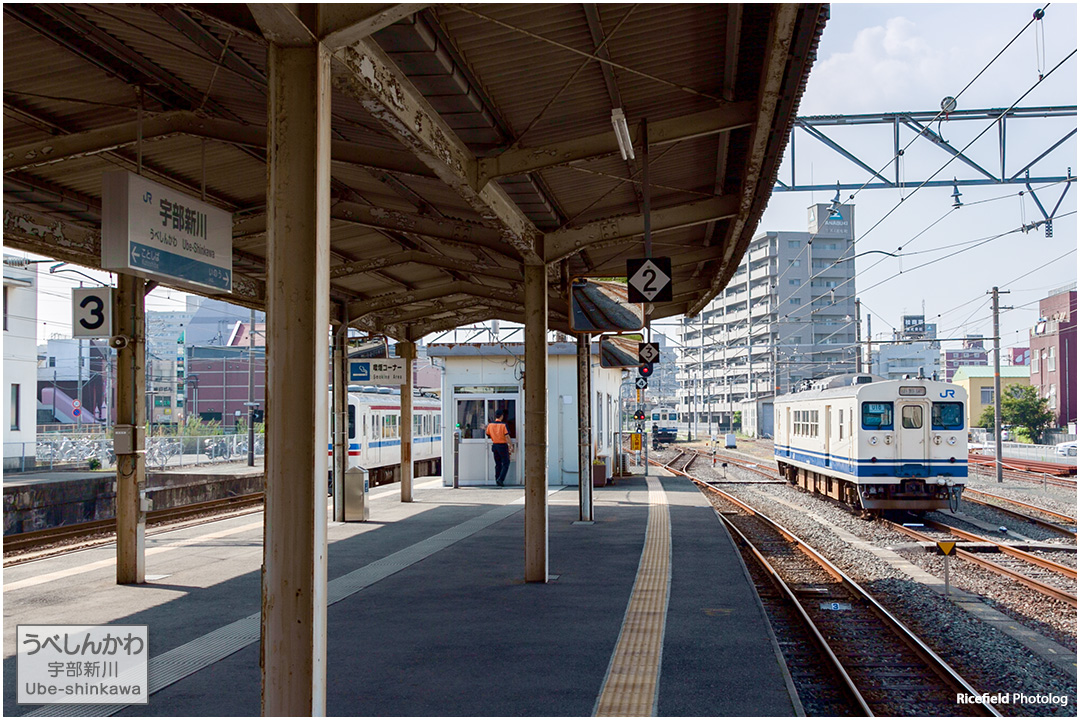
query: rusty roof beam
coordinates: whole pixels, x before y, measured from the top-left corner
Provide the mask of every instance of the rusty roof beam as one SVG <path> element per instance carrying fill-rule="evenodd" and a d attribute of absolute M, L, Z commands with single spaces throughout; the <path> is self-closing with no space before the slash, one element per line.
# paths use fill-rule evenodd
<path fill-rule="evenodd" d="M 4 149 L 4 171 L 24 169 L 57 162 L 63 160 L 111 151 L 136 143 L 139 136 L 138 121 L 131 121 L 111 126 L 46 139 Z M 244 124 L 234 121 L 202 117 L 191 111 L 173 111 L 144 119 L 142 126 L 142 140 L 151 140 L 180 134 L 265 150 L 267 135 L 265 127 Z M 430 177 L 434 174 L 422 164 L 398 152 L 364 146 L 335 139 L 331 143 L 332 160 L 369 167 L 384 171 L 420 175 Z"/>
<path fill-rule="evenodd" d="M 503 190 L 493 183 L 480 188 L 471 182 L 476 176 L 477 160 L 423 96 L 380 48 L 371 39 L 364 39 L 333 52 L 333 57 L 348 70 L 348 74 L 335 76 L 334 83 L 337 89 L 354 97 L 393 136 L 471 206 L 489 226 L 500 230 L 508 243 L 527 261 L 540 262 L 542 235 Z"/>
<path fill-rule="evenodd" d="M 395 307 L 400 307 L 411 303 L 420 302 L 461 294 L 510 302 L 519 302 L 522 292 L 508 289 L 499 289 L 462 281 L 454 281 L 411 292 L 403 293 L 389 293 L 350 303 L 348 307 L 349 318 L 360 318 L 367 314 Z"/>
<path fill-rule="evenodd" d="M 545 237 L 545 246 L 547 250 L 547 262 L 552 263 L 585 249 L 597 249 L 643 235 L 644 231 L 644 218 L 641 214 L 595 221 L 576 228 L 570 228 L 549 233 Z M 728 195 L 655 210 L 651 214 L 651 231 L 657 233 L 734 217 L 739 211 L 740 197 Z"/>
<path fill-rule="evenodd" d="M 743 233 L 749 234 L 760 217 L 760 211 L 755 212 L 755 205 L 762 206 L 757 197 L 761 183 L 773 180 L 764 176 L 771 137 L 779 131 L 774 127 L 777 116 L 784 112 L 782 105 L 790 99 L 783 96 L 792 44 L 799 29 L 804 31 L 801 41 L 809 42 L 811 23 L 816 23 L 815 5 L 777 4 L 771 21 L 765 59 L 762 66 L 757 117 L 751 132 L 751 141 L 744 169 L 737 216 L 730 225 L 721 266 L 706 291 L 689 306 L 686 315 L 694 316 L 702 310 L 730 280 L 749 242 L 749 237 L 742 239 Z M 798 18 L 803 11 L 807 12 L 808 21 L 801 28 Z M 794 58 L 796 64 L 801 58 Z"/>
<path fill-rule="evenodd" d="M 613 130 L 602 133 L 551 144 L 546 146 L 522 148 L 505 152 L 496 157 L 478 160 L 476 187 L 485 187 L 492 179 L 529 172 L 579 161 L 608 156 L 620 152 Z M 756 118 L 755 109 L 752 102 L 739 102 L 682 117 L 650 122 L 649 127 L 650 147 L 677 142 L 751 126 Z M 634 145 L 640 145 L 640 126 L 635 126 L 630 129 Z"/>
<path fill-rule="evenodd" d="M 519 282 L 523 282 L 523 277 L 520 270 L 471 261 L 432 254 L 420 251 L 406 251 L 383 257 L 347 263 L 331 268 L 330 275 L 331 279 L 346 277 L 404 264 L 414 263 L 460 271 L 460 272 Z"/>

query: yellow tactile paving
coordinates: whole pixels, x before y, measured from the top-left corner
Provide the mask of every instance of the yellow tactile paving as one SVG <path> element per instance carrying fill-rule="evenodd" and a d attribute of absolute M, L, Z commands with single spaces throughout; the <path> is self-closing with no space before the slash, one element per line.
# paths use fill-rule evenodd
<path fill-rule="evenodd" d="M 596 706 L 595 716 L 650 716 L 655 714 L 659 676 L 671 575 L 671 544 L 669 515 L 666 496 L 658 479 L 648 478 L 650 508 L 644 548 L 621 632 L 612 657 L 607 677 Z"/>

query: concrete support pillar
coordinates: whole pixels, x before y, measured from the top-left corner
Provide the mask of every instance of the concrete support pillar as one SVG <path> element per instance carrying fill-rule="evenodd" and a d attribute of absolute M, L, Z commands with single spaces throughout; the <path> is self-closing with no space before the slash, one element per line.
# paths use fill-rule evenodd
<path fill-rule="evenodd" d="M 525 497 L 525 582 L 548 582 L 547 433 L 547 372 L 548 352 L 546 332 L 547 328 L 547 278 L 545 265 L 524 265 L 525 302 L 525 358 L 524 403 L 525 409 L 524 447 Z"/>
<path fill-rule="evenodd" d="M 342 304 L 339 317 L 340 324 L 334 333 L 333 360 L 333 519 L 337 522 L 344 522 L 344 480 L 347 467 L 349 442 L 347 361 L 348 363 L 348 317 L 347 308 Z"/>
<path fill-rule="evenodd" d="M 591 409 L 590 339 L 588 334 L 578 335 L 577 358 L 579 445 L 579 520 L 583 522 L 593 522 L 593 507 L 591 449 Z"/>
<path fill-rule="evenodd" d="M 116 508 L 117 528 L 117 584 L 140 584 L 145 582 L 145 511 L 142 502 L 145 485 L 145 430 L 146 416 L 145 393 L 145 350 L 144 279 L 121 273 L 116 298 L 116 332 L 130 341 L 117 352 L 116 426 L 129 426 L 132 453 L 117 454 Z"/>
<path fill-rule="evenodd" d="M 328 406 L 330 117 L 330 58 L 323 46 L 287 48 L 271 44 L 268 51 L 269 68 L 267 234 L 268 267 L 267 288 L 268 332 L 266 489 L 262 613 L 262 714 L 269 716 L 317 716 L 325 714 L 326 658 L 326 507 Z"/>
<path fill-rule="evenodd" d="M 400 490 L 402 502 L 412 502 L 413 466 L 412 452 L 413 408 L 413 362 L 416 357 L 416 345 L 412 342 L 403 341 L 397 344 L 397 353 L 399 357 L 405 359 L 405 383 L 400 386 L 401 392 L 401 439 Z"/>

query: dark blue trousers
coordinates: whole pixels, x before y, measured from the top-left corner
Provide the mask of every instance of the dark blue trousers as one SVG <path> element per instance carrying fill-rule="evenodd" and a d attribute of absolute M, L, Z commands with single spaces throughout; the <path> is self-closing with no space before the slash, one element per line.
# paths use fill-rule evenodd
<path fill-rule="evenodd" d="M 503 486 L 509 469 L 510 461 L 509 445 L 505 443 L 494 443 L 492 449 L 495 463 L 496 481 L 497 485 Z"/>

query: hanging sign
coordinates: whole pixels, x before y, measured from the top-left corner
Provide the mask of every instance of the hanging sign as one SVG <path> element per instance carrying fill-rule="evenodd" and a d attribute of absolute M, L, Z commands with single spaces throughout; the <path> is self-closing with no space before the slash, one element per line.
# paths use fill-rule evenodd
<path fill-rule="evenodd" d="M 673 298 L 671 257 L 665 257 L 626 259 L 626 269 L 628 281 L 628 301 L 632 303 L 659 302 L 670 302 Z"/>
<path fill-rule="evenodd" d="M 232 215 L 221 209 L 133 173 L 123 171 L 103 173 L 102 216 L 102 268 L 126 272 L 171 284 L 187 285 L 227 293 L 232 291 Z"/>
<path fill-rule="evenodd" d="M 72 289 L 73 330 L 72 335 L 77 338 L 84 337 L 109 337 L 114 334 L 112 317 L 113 301 L 113 287 L 93 287 L 91 288 L 76 288 Z"/>
<path fill-rule="evenodd" d="M 388 358 L 386 359 L 356 360 L 350 360 L 348 366 L 348 383 L 364 385 L 399 385 L 405 383 L 406 358 Z"/>

